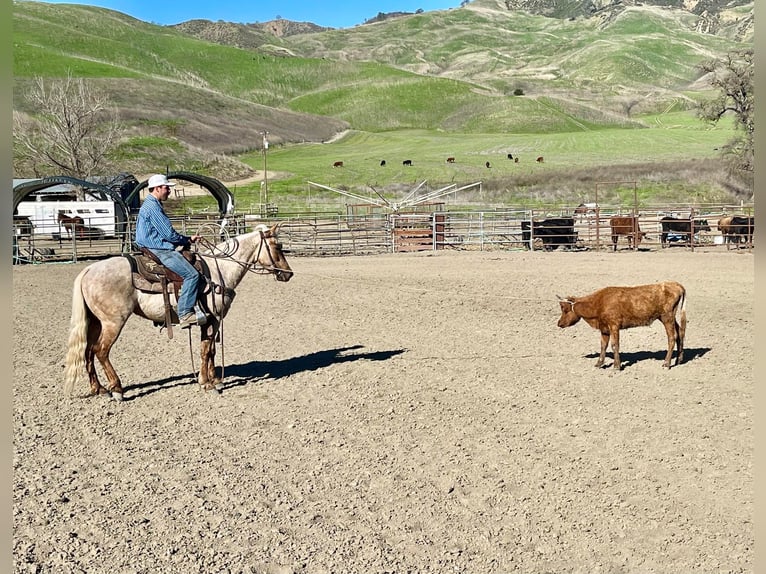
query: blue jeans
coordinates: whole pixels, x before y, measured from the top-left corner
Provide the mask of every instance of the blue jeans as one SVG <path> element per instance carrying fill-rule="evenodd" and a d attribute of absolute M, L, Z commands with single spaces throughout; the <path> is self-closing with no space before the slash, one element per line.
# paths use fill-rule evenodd
<path fill-rule="evenodd" d="M 184 279 L 180 295 L 177 294 L 178 300 L 178 305 L 177 312 L 179 319 L 192 312 L 198 296 L 198 288 L 200 275 L 196 269 L 185 259 L 181 253 L 173 249 L 150 249 L 162 262 L 164 266 L 180 275 Z"/>

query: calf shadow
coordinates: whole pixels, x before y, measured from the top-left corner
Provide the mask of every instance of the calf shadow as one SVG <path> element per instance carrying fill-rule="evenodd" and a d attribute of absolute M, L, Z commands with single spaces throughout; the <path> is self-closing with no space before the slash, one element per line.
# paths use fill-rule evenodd
<path fill-rule="evenodd" d="M 665 361 L 666 350 L 654 351 L 620 352 L 620 357 L 622 368 L 634 365 L 641 361 L 650 360 Z M 684 351 L 684 357 L 682 365 L 703 356 L 713 349 L 710 348 L 686 348 Z M 613 364 L 613 355 L 611 351 L 607 351 L 606 360 L 612 359 L 612 362 L 608 364 L 605 362 L 605 368 L 611 368 Z M 600 353 L 596 352 L 584 356 L 587 358 L 597 359 Z M 675 356 L 675 350 L 671 362 L 671 366 L 674 366 Z"/>
<path fill-rule="evenodd" d="M 364 348 L 363 344 L 325 350 L 283 360 L 273 361 L 252 361 L 242 364 L 228 365 L 224 367 L 223 390 L 233 388 L 266 378 L 276 380 L 303 372 L 313 371 L 333 365 L 360 360 L 383 361 L 403 353 L 407 349 L 396 349 L 384 351 L 349 353 Z M 197 385 L 196 374 L 185 373 L 126 387 L 126 393 L 130 393 L 130 397 L 125 397 L 125 402 L 149 395 L 158 391 L 186 385 Z M 220 366 L 216 370 L 220 375 Z"/>

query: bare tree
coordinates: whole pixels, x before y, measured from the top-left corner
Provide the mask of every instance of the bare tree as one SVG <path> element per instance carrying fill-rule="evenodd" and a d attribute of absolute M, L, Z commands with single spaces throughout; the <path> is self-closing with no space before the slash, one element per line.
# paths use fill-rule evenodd
<path fill-rule="evenodd" d="M 116 147 L 124 131 L 105 94 L 93 89 L 81 78 L 75 79 L 68 75 L 65 79 L 47 81 L 37 77 L 26 96 L 34 115 L 13 111 L 14 171 L 21 174 L 33 171 L 35 176 L 54 175 L 64 175 L 86 179 L 109 167 L 109 155 Z"/>
<path fill-rule="evenodd" d="M 710 83 L 717 91 L 717 95 L 700 105 L 700 118 L 716 123 L 727 114 L 732 114 L 736 129 L 741 133 L 723 148 L 732 160 L 732 167 L 745 175 L 746 179 L 751 181 L 754 168 L 754 93 L 753 88 L 754 66 L 754 49 L 729 52 L 725 57 L 702 64 L 701 68 L 704 73 L 708 74 Z"/>

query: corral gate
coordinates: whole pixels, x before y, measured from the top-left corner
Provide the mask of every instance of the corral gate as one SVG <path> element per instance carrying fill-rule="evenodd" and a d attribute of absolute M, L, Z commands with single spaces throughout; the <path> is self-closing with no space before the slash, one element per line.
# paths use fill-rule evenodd
<path fill-rule="evenodd" d="M 446 215 L 442 213 L 420 214 L 391 214 L 393 252 L 427 251 L 443 248 L 445 228 Z"/>

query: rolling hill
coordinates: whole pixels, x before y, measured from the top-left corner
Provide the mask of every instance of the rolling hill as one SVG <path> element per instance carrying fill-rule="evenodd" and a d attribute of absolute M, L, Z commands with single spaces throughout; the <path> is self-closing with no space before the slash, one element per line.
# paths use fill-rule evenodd
<path fill-rule="evenodd" d="M 713 17 L 670 6 L 581 3 L 475 0 L 460 8 L 379 19 L 349 29 L 331 29 L 283 21 L 252 25 L 194 20 L 174 26 L 156 26 L 117 12 L 89 6 L 20 1 L 13 4 L 14 62 L 14 110 L 35 113 L 23 96 L 33 78 L 82 77 L 109 94 L 135 141 L 125 151 L 123 161 L 152 163 L 157 148 L 180 142 L 187 150 L 176 163 L 187 169 L 212 169 L 203 154 L 239 154 L 254 167 L 264 131 L 273 146 L 328 141 L 343 133 L 382 135 L 424 130 L 432 133 L 496 137 L 514 133 L 526 137 L 656 128 L 658 114 L 688 113 L 709 90 L 697 67 L 700 62 L 749 45 L 748 21 L 752 22 L 752 2 L 728 5 Z M 165 150 L 152 169 L 175 160 Z"/>

